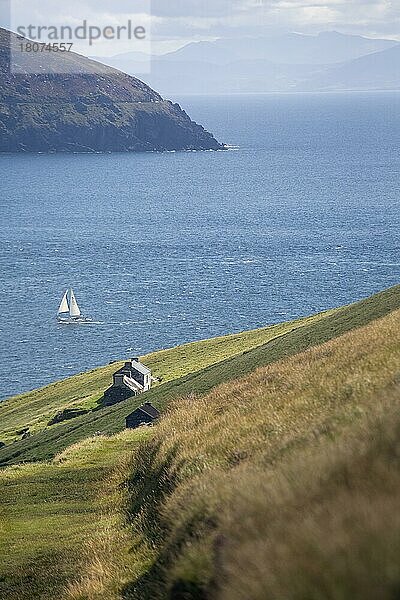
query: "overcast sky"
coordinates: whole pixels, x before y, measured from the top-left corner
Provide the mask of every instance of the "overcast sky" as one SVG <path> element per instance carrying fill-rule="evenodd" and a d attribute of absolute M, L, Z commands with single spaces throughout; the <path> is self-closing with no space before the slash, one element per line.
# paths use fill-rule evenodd
<path fill-rule="evenodd" d="M 123 23 L 129 18 L 149 29 L 149 12 L 151 16 L 151 35 L 153 52 L 160 53 L 175 49 L 191 41 L 215 39 L 221 37 L 235 37 L 269 35 L 292 31 L 306 33 L 336 30 L 345 33 L 400 39 L 400 0 L 173 0 L 71 0 L 67 3 L 63 0 L 0 0 L 0 4 L 11 3 L 12 12 L 19 15 L 15 21 L 21 21 L 20 15 L 29 11 L 29 20 L 34 22 L 34 15 L 40 15 L 38 21 L 42 23 L 77 23 L 84 18 L 92 23 L 101 25 Z M 103 48 L 93 49 L 93 54 L 103 53 Z M 129 49 L 119 46 L 118 51 Z M 116 53 L 111 50 L 108 54 Z"/>
<path fill-rule="evenodd" d="M 373 37 L 393 37 L 400 40 L 400 0 L 224 0 L 152 0 L 152 10 L 155 17 L 153 36 L 171 38 L 203 39 L 207 35 L 216 37 L 227 36 L 231 37 L 253 34 L 273 33 L 283 31 L 297 31 L 310 33 L 335 29 L 342 32 L 367 35 Z"/>

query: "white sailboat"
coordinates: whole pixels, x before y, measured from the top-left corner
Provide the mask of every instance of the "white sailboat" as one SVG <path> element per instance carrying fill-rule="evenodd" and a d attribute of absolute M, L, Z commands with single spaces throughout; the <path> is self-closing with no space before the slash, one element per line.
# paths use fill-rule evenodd
<path fill-rule="evenodd" d="M 90 320 L 82 316 L 80 309 L 77 302 L 72 288 L 67 289 L 63 296 L 57 313 L 58 321 L 62 323 L 78 323 Z"/>

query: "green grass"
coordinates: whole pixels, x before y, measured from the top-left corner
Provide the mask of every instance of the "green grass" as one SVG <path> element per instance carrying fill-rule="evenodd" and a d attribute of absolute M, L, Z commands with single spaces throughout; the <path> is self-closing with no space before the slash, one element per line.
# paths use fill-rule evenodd
<path fill-rule="evenodd" d="M 73 376 L 40 389 L 12 397 L 0 403 L 0 441 L 8 443 L 20 438 L 16 432 L 28 426 L 33 434 L 46 428 L 49 421 L 57 412 L 66 408 L 95 408 L 104 392 L 112 384 L 112 374 L 123 364 L 122 361 Z M 295 327 L 310 323 L 323 317 L 323 314 L 289 323 L 285 323 L 259 329 L 192 343 L 148 354 L 142 358 L 143 362 L 151 368 L 154 376 L 164 383 L 175 380 L 262 344 L 275 337 L 283 334 Z"/>
<path fill-rule="evenodd" d="M 108 434 L 116 433 L 124 428 L 126 416 L 146 399 L 152 402 L 161 409 L 165 408 L 173 398 L 193 393 L 205 394 L 218 384 L 241 377 L 253 371 L 258 367 L 272 363 L 334 338 L 383 316 L 400 307 L 400 286 L 396 286 L 369 298 L 329 313 L 324 313 L 303 321 L 286 324 L 265 330 L 265 335 L 269 337 L 269 341 L 232 357 L 204 368 L 197 357 L 192 359 L 195 345 L 187 352 L 189 363 L 187 369 L 187 375 L 165 383 L 139 397 L 130 399 L 115 406 L 95 412 L 47 429 L 26 440 L 16 442 L 0 450 L 0 466 L 25 461 L 47 460 L 70 445 L 99 431 Z M 155 363 L 155 373 L 161 374 L 161 362 L 169 353 L 165 350 L 165 354 L 158 357 L 159 363 Z M 201 356 L 208 360 L 207 345 L 198 349 Z M 188 347 L 172 350 L 176 357 Z M 219 344 L 214 339 L 210 344 Z M 179 362 L 183 363 L 186 359 L 182 358 Z M 173 353 L 170 361 L 174 362 Z M 169 368 L 166 362 L 166 373 Z M 227 339 L 232 344 L 232 338 Z"/>
<path fill-rule="evenodd" d="M 130 481 L 130 519 L 139 543 L 136 550 L 138 574 L 120 592 L 125 600 L 162 600 L 172 598 L 191 600 L 262 600 L 280 598 L 287 600 L 392 600 L 397 597 L 400 584 L 400 518 L 397 511 L 400 500 L 400 309 L 372 323 L 291 357 L 260 368 L 243 378 L 217 386 L 207 396 L 177 400 L 154 431 L 154 435 L 139 446 Z M 153 561 L 143 572 L 142 557 L 152 552 Z"/>
<path fill-rule="evenodd" d="M 119 504 L 118 487 L 119 479 L 111 476 L 114 470 L 124 462 L 124 456 L 131 451 L 148 432 L 142 431 L 125 431 L 118 436 L 89 438 L 80 444 L 72 447 L 49 463 L 37 463 L 11 467 L 0 472 L 0 597 L 11 600 L 60 598 L 67 583 L 75 578 L 85 566 L 85 548 L 97 540 L 106 538 L 110 525 L 117 531 L 123 527 L 118 518 L 123 509 Z"/>
<path fill-rule="evenodd" d="M 45 428 L 52 417 L 59 411 L 65 408 L 93 408 L 112 379 L 112 375 L 119 365 L 114 364 L 71 377 L 63 381 L 57 382 L 42 388 L 10 398 L 0 403 L 0 440 L 7 443 L 19 438 L 16 432 L 26 427 L 30 427 L 31 432 L 35 433 Z"/>
<path fill-rule="evenodd" d="M 400 500 L 399 428 L 400 290 L 399 286 L 352 305 L 299 322 L 154 353 L 147 362 L 164 381 L 145 396 L 161 408 L 170 408 L 155 428 L 123 432 L 125 415 L 143 401 L 143 396 L 47 429 L 0 450 L 0 461 L 6 466 L 0 473 L 0 598 L 7 600 L 168 600 L 230 600 L 280 598 L 291 600 L 393 600 L 400 588 L 400 570 L 397 563 L 400 529 L 397 507 Z M 95 375 L 91 372 L 56 384 L 60 393 L 79 394 L 79 385 Z M 37 402 L 44 402 L 50 387 L 38 391 Z M 112 365 L 100 371 L 107 378 L 116 367 Z M 91 437 L 97 431 L 117 435 Z"/>

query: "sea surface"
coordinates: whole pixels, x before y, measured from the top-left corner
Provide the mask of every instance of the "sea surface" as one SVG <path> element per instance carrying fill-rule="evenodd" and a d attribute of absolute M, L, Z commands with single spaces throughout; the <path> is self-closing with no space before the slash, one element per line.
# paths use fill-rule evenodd
<path fill-rule="evenodd" d="M 108 362 L 191 341 L 257 327 L 297 317 L 353 301 L 400 282 L 400 94 L 387 93 L 364 94 L 289 95 L 177 98 L 189 114 L 231 147 L 229 151 L 131 154 L 1 156 L 0 299 L 0 399 Z M 91 324 L 72 326 L 58 325 L 55 316 L 63 292 L 72 285 L 83 312 L 95 321 Z"/>

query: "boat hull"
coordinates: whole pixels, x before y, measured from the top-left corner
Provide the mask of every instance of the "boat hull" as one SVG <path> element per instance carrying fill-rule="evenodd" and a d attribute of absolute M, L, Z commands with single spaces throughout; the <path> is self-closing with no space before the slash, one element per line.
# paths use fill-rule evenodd
<path fill-rule="evenodd" d="M 75 325 L 92 322 L 92 319 L 85 317 L 79 316 L 81 317 L 68 317 L 64 318 L 60 317 L 57 318 L 57 322 L 60 324 L 67 325 Z"/>

